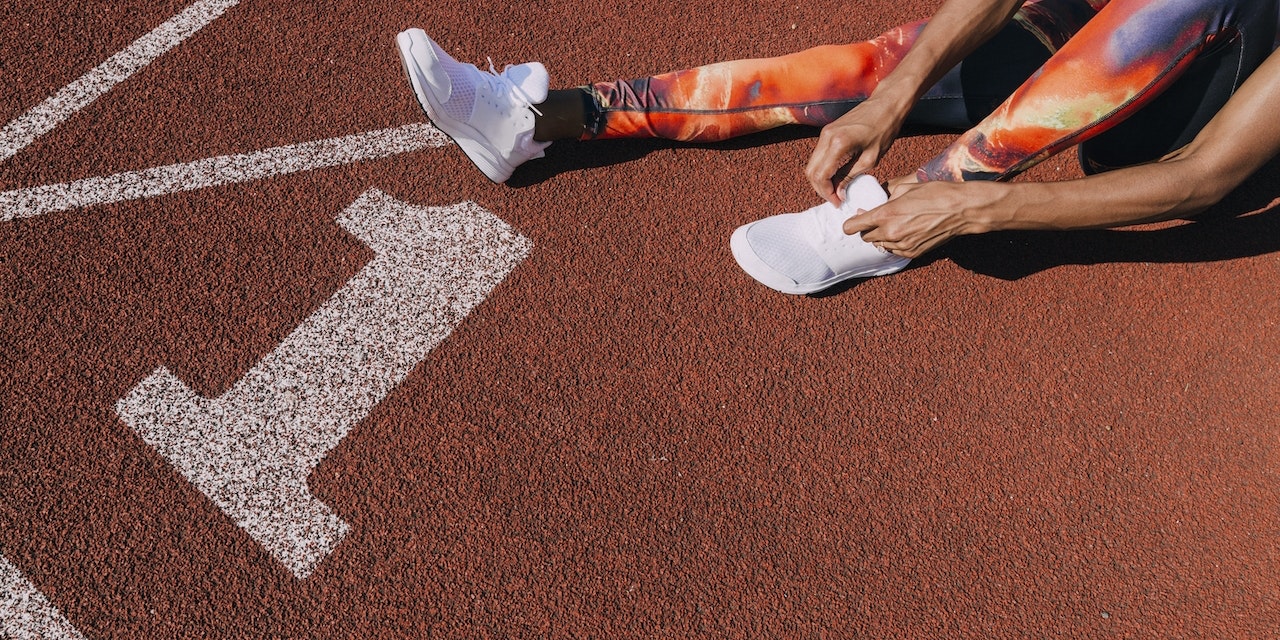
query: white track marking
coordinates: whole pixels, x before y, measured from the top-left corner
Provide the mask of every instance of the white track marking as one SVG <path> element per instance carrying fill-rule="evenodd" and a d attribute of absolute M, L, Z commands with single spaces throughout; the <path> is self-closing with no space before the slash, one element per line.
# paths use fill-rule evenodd
<path fill-rule="evenodd" d="M 152 197 L 227 184 L 251 181 L 270 177 L 369 160 L 446 145 L 450 140 L 430 124 L 422 123 L 360 134 L 263 150 L 246 154 L 215 157 L 189 163 L 164 166 L 138 171 L 85 179 L 73 182 L 0 192 L 0 222 L 36 216 L 52 212 Z"/>
<path fill-rule="evenodd" d="M 4 556 L 0 555 L 0 637 L 17 640 L 38 639 L 63 640 L 83 640 L 83 636 L 67 621 L 53 604 L 14 566 Z"/>
<path fill-rule="evenodd" d="M 214 400 L 200 397 L 162 366 L 117 403 L 117 413 L 192 483 L 300 579 L 307 577 L 345 535 L 349 526 L 309 492 L 306 479 L 323 457 L 436 347 L 530 251 L 532 243 L 494 215 L 470 201 L 444 208 L 415 207 L 370 189 L 339 217 L 339 223 L 374 249 L 376 257 L 228 391 Z"/>
<path fill-rule="evenodd" d="M 238 4 L 240 0 L 202 0 L 195 3 L 93 69 L 0 130 L 0 162 L 12 157 L 40 136 L 48 132 L 180 43 Z"/>

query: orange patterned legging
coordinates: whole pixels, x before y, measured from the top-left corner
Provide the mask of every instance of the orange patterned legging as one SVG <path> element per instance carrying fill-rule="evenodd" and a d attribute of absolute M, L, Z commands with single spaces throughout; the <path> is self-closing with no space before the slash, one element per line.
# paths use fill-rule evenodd
<path fill-rule="evenodd" d="M 1080 143 L 1086 170 L 1094 171 L 1153 159 L 1188 142 L 1272 50 L 1276 37 L 1277 0 L 1028 0 L 1005 29 L 931 87 L 907 119 L 909 123 L 954 127 L 965 132 L 919 171 L 923 180 L 1007 179 L 1051 155 Z M 599 83 L 586 88 L 595 99 L 585 138 L 656 137 L 687 141 L 716 141 L 790 124 L 823 126 L 859 104 L 897 65 L 925 26 L 923 21 L 896 28 L 866 42 L 821 46 L 781 57 L 726 62 L 635 80 Z"/>

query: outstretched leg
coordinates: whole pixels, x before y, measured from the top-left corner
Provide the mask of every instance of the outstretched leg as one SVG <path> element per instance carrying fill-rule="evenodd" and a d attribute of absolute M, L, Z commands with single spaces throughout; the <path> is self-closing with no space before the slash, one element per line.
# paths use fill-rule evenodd
<path fill-rule="evenodd" d="M 823 125 L 835 119 L 869 96 L 880 80 L 897 66 L 924 26 L 924 21 L 894 29 L 868 41 L 844 45 L 824 45 L 780 57 L 731 61 L 634 80 L 598 83 L 583 89 L 591 95 L 583 137 L 596 139 L 650 137 L 702 142 L 717 141 L 790 124 Z"/>
<path fill-rule="evenodd" d="M 779 57 L 730 61 L 638 79 L 603 82 L 574 89 L 552 91 L 535 135 L 538 140 L 562 139 L 655 138 L 702 142 L 717 141 L 791 124 L 822 126 L 834 121 L 868 97 L 884 77 L 894 70 L 921 33 L 925 20 L 892 29 L 870 40 L 841 45 L 826 45 Z M 989 114 L 1095 14 L 1105 0 L 1028 0 L 1011 23 L 928 90 L 908 117 L 908 124 L 967 129 Z"/>
<path fill-rule="evenodd" d="M 523 161 L 541 156 L 547 142 L 570 138 L 656 137 L 686 141 L 717 141 L 790 124 L 827 125 L 870 96 L 883 78 L 894 70 L 916 40 L 925 23 L 921 21 L 891 30 L 871 40 L 843 45 L 825 45 L 781 57 L 726 62 L 634 80 L 600 83 L 574 89 L 552 91 L 543 65 L 534 62 L 486 72 L 455 60 L 419 29 L 409 29 L 397 37 L 404 68 L 420 104 L 437 127 L 450 136 L 491 180 L 502 183 Z M 1051 49 L 1031 34 L 1038 14 L 1092 15 L 1091 0 L 1029 0 L 1011 24 L 930 88 L 908 116 L 908 123 L 963 130 L 987 114 L 1048 57 Z M 1086 19 L 1078 16 L 1054 24 L 1071 26 Z"/>
<path fill-rule="evenodd" d="M 842 45 L 825 45 L 778 57 L 730 61 L 638 79 L 596 83 L 590 86 L 551 91 L 545 106 L 540 104 L 535 139 L 546 141 L 569 138 L 595 139 L 656 138 L 696 142 L 713 142 L 792 124 L 820 126 L 830 123 L 867 98 L 883 78 L 893 70 L 914 43 L 925 24 L 924 20 L 890 30 L 871 40 Z M 908 123 L 961 130 L 973 125 L 1023 82 L 1051 53 L 1022 22 L 1013 22 L 928 91 L 908 117 Z M 982 70 L 970 74 L 966 66 Z"/>

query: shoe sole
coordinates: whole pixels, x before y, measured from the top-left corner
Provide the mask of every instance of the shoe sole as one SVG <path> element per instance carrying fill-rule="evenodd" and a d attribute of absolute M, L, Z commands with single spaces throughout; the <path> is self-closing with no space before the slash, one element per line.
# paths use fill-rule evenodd
<path fill-rule="evenodd" d="M 775 270 L 756 255 L 747 240 L 747 231 L 756 223 L 750 223 L 735 230 L 730 239 L 731 252 L 742 270 L 759 282 L 772 289 L 786 294 L 799 295 L 814 294 L 851 279 L 872 277 L 892 274 L 904 269 L 911 260 L 905 258 L 899 258 L 893 263 L 872 268 L 841 273 L 821 282 L 808 284 L 800 284 Z"/>
<path fill-rule="evenodd" d="M 485 138 L 482 133 L 466 124 L 445 116 L 443 106 L 437 103 L 435 97 L 426 87 L 425 78 L 420 78 L 422 66 L 418 58 L 419 53 L 428 57 L 431 63 L 438 63 L 438 59 L 424 31 L 420 29 L 411 29 L 398 34 L 397 43 L 404 72 L 410 83 L 420 106 L 432 123 L 458 145 L 473 164 L 489 179 L 495 183 L 504 183 L 513 173 L 516 168 L 498 157 L 482 142 Z"/>

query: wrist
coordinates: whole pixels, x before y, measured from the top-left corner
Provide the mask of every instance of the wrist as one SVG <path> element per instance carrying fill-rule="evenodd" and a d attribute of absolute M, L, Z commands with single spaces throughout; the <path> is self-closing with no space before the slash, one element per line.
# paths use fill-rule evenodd
<path fill-rule="evenodd" d="M 906 115 L 918 101 L 923 92 L 921 88 L 922 81 L 907 77 L 894 72 L 880 83 L 868 98 L 882 103 L 891 109 L 901 120 L 905 119 Z"/>
<path fill-rule="evenodd" d="M 1027 200 L 1029 195 L 1025 190 L 1016 187 L 1025 185 L 1016 185 L 999 182 L 983 182 L 979 188 L 987 191 L 987 197 L 982 199 L 982 206 L 974 207 L 966 210 L 964 216 L 966 223 L 966 233 L 978 234 L 1019 228 L 1019 222 L 1023 217 L 1023 212 L 1028 206 Z"/>

